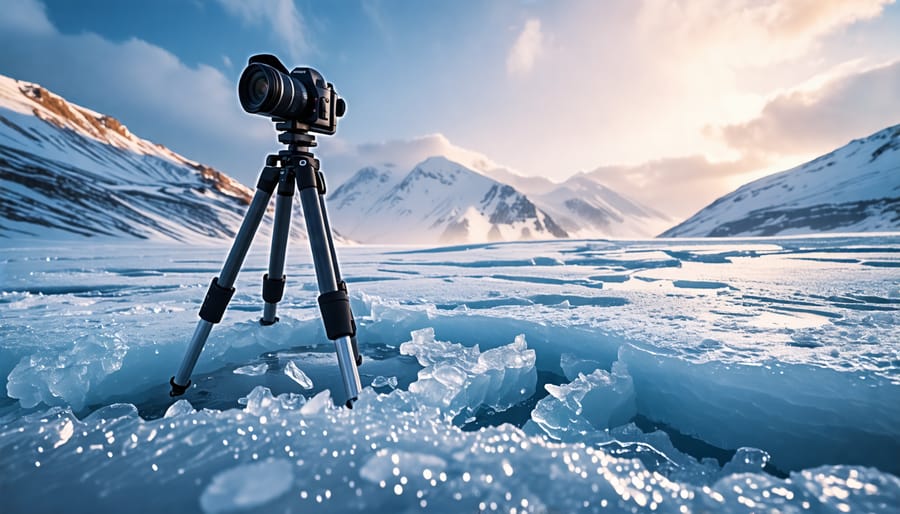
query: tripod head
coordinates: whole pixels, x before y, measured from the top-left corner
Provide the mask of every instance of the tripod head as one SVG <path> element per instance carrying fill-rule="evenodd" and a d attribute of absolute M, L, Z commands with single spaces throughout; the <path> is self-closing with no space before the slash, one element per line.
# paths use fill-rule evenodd
<path fill-rule="evenodd" d="M 336 132 L 337 119 L 346 113 L 346 101 L 340 98 L 331 83 L 327 83 L 321 73 L 312 68 L 298 67 L 289 72 L 285 66 L 276 56 L 268 54 L 253 55 L 241 76 L 238 87 L 239 98 L 242 106 L 246 112 L 271 117 L 279 126 L 284 122 L 290 122 L 293 131 L 302 130 L 310 132 L 332 135 Z"/>

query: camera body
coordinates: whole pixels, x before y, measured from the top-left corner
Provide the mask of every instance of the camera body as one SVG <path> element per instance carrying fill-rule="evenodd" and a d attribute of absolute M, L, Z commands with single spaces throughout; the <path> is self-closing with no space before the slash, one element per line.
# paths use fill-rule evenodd
<path fill-rule="evenodd" d="M 285 66 L 273 55 L 262 54 L 251 57 L 240 79 L 238 89 L 240 101 L 245 111 L 270 117 L 277 121 L 294 121 L 307 126 L 310 132 L 332 135 L 336 132 L 338 118 L 346 113 L 346 103 L 336 92 L 333 84 L 326 82 L 322 74 L 312 68 L 298 67 L 289 72 Z"/>

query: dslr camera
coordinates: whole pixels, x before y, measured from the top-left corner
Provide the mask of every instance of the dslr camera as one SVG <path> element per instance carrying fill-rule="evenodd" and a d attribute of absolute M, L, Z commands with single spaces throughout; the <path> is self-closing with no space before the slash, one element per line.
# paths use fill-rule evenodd
<path fill-rule="evenodd" d="M 238 91 L 241 104 L 246 112 L 270 117 L 277 121 L 293 121 L 307 126 L 310 132 L 332 135 L 336 132 L 337 119 L 346 113 L 346 102 L 340 98 L 331 83 L 327 83 L 321 73 L 312 68 L 298 67 L 289 72 L 276 56 L 267 54 L 260 54 L 251 57 L 239 80 Z"/>

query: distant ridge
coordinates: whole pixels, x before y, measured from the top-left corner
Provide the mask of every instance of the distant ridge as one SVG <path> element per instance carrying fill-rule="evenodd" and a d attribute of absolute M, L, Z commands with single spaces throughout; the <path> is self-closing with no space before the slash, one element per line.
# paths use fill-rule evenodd
<path fill-rule="evenodd" d="M 765 236 L 838 232 L 900 231 L 900 125 L 893 125 L 864 138 L 855 140 L 842 147 L 795 168 L 753 181 L 718 199 L 684 222 L 662 233 L 659 237 L 692 237 Z"/>
<path fill-rule="evenodd" d="M 254 191 L 221 172 L 181 156 L 165 147 L 134 136 L 119 120 L 72 103 L 36 84 L 16 80 L 0 75 L 0 234 L 0 238 L 66 239 L 71 238 L 129 238 L 186 241 L 231 239 L 237 231 Z M 302 220 L 294 219 L 292 237 L 305 238 Z"/>

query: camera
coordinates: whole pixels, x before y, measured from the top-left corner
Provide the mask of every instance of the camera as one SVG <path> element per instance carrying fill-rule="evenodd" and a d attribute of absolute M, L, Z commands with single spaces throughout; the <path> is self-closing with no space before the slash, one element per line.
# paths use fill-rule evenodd
<path fill-rule="evenodd" d="M 245 112 L 271 117 L 276 120 L 294 121 L 306 125 L 311 132 L 333 135 L 336 131 L 337 119 L 346 113 L 346 102 L 340 98 L 331 83 L 327 83 L 322 75 L 314 69 L 306 67 L 298 67 L 289 72 L 285 66 L 274 55 L 262 54 L 252 56 L 241 76 L 238 86 L 239 99 Z"/>

